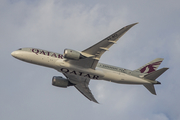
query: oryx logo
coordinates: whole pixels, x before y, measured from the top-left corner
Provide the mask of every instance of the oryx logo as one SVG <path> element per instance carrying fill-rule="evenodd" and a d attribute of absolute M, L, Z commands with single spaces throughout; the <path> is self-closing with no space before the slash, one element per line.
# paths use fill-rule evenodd
<path fill-rule="evenodd" d="M 155 71 L 159 65 L 160 65 L 162 61 L 157 61 L 159 62 L 155 62 L 144 67 L 139 71 L 142 73 L 149 73 Z"/>

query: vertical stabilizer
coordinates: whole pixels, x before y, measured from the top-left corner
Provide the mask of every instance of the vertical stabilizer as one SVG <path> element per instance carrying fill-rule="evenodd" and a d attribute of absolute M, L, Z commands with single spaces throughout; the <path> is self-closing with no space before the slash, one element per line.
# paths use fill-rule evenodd
<path fill-rule="evenodd" d="M 141 67 L 135 70 L 134 71 L 147 74 L 148 73 L 150 73 L 157 70 L 157 69 L 163 60 L 163 58 L 157 58 L 155 59 Z"/>

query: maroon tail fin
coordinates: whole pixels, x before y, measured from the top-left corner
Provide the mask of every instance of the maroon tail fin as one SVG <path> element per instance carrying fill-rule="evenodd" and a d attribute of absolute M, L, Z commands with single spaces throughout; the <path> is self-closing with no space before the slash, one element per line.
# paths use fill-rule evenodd
<path fill-rule="evenodd" d="M 150 73 L 157 70 L 157 69 L 163 60 L 163 58 L 157 58 L 148 63 L 136 70 L 134 70 L 134 71 L 142 73 Z"/>

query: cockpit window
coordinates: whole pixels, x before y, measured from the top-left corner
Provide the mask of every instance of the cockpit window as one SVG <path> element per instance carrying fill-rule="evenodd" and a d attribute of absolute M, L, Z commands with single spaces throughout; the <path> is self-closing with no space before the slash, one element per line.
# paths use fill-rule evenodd
<path fill-rule="evenodd" d="M 22 50 L 22 48 L 17 49 L 20 50 Z"/>

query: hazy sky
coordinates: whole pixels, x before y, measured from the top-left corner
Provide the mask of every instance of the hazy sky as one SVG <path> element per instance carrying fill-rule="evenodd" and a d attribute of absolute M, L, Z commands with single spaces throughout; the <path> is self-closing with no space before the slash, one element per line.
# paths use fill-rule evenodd
<path fill-rule="evenodd" d="M 180 1 L 176 0 L 160 0 L 156 1 L 144 0 L 138 0 L 134 1 L 128 0 L 93 0 L 89 1 L 79 0 L 6 0 L 0 0 L 0 49 L 1 53 L 0 66 L 0 119 L 5 120 L 94 120 L 133 120 L 180 120 L 180 78 L 179 80 L 180 57 Z M 100 104 L 93 103 L 87 99 L 72 86 L 66 89 L 55 87 L 51 85 L 51 80 L 53 76 L 64 76 L 55 70 L 23 62 L 16 59 L 11 56 L 11 52 L 22 47 L 34 47 L 56 52 L 62 53 L 65 48 L 81 51 L 103 39 L 114 32 L 125 26 L 136 22 L 140 22 L 131 29 L 119 40 L 117 44 L 113 46 L 101 57 L 100 62 L 133 70 L 158 57 L 165 59 L 159 68 L 168 67 L 171 68 L 157 79 L 163 84 L 155 86 L 157 95 L 153 95 L 141 85 L 126 85 L 110 83 L 110 82 L 92 80 L 89 87 Z"/>

